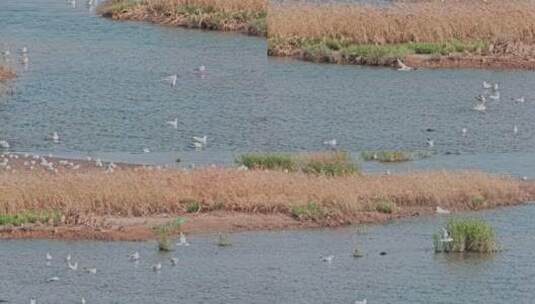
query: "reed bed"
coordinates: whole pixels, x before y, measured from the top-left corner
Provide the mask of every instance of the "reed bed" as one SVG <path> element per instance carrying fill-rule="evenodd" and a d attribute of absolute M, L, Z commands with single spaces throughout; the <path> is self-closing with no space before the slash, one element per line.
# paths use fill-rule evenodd
<path fill-rule="evenodd" d="M 228 31 L 240 31 L 258 35 L 266 35 L 266 24 L 267 0 L 109 0 L 99 6 L 98 11 L 102 15 L 116 19 L 123 20 L 131 20 L 148 21 L 156 23 L 202 29 Z"/>
<path fill-rule="evenodd" d="M 447 242 L 441 241 L 440 233 L 433 235 L 435 252 L 447 252 L 445 253 L 456 252 L 460 253 L 464 252 L 487 253 L 493 253 L 499 250 L 495 232 L 492 226 L 488 223 L 479 219 L 452 219 L 448 221 L 445 229 L 452 238 L 451 242 Z"/>
<path fill-rule="evenodd" d="M 445 55 L 453 53 L 468 53 L 478 55 L 492 55 L 535 56 L 535 0 L 496 1 L 461 0 L 463 1 L 399 1 L 390 6 L 377 6 L 357 4 L 327 4 L 287 3 L 270 6 L 268 18 L 269 55 L 292 56 L 305 52 L 304 57 L 316 61 L 365 64 L 391 64 L 391 60 L 384 62 L 377 62 L 379 57 L 400 58 L 413 54 L 422 54 Z M 364 61 L 356 58 L 364 57 Z"/>
<path fill-rule="evenodd" d="M 109 215 L 126 217 L 168 214 L 180 215 L 185 213 L 192 202 L 198 202 L 200 212 L 219 210 L 236 212 L 292 215 L 309 214 L 317 220 L 334 219 L 348 219 L 364 211 L 375 211 L 387 202 L 396 208 L 393 212 L 408 207 L 429 207 L 430 211 L 437 205 L 455 210 L 471 209 L 473 197 L 484 198 L 478 208 L 512 204 L 533 200 L 535 196 L 534 184 L 475 172 L 426 172 L 395 176 L 375 176 L 353 175 L 332 177 L 299 173 L 286 173 L 279 171 L 222 169 L 212 168 L 189 171 L 165 170 L 122 169 L 110 175 L 100 171 L 78 172 L 68 172 L 57 174 L 42 172 L 0 172 L 0 215 L 11 215 L 29 212 L 60 212 L 67 222 L 74 223 L 87 216 L 104 216 Z"/>

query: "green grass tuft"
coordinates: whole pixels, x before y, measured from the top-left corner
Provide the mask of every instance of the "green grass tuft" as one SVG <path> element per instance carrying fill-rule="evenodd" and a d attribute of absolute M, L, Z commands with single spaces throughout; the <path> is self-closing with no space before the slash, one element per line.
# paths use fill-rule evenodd
<path fill-rule="evenodd" d="M 492 253 L 499 250 L 494 230 L 490 224 L 482 220 L 476 219 L 451 219 L 447 224 L 445 228 L 448 232 L 453 241 L 449 243 L 444 243 L 440 241 L 441 234 L 436 234 L 433 236 L 435 251 L 438 252 L 465 252 L 488 253 Z"/>
<path fill-rule="evenodd" d="M 172 221 L 155 227 L 153 229 L 156 234 L 157 234 L 158 238 L 158 247 L 159 251 L 170 251 L 174 250 L 174 244 L 170 236 L 178 232 L 185 221 L 184 219 L 179 217 Z"/>
<path fill-rule="evenodd" d="M 293 217 L 299 220 L 305 220 L 320 221 L 325 218 L 326 214 L 325 210 L 321 206 L 314 202 L 309 203 L 301 206 L 295 206 L 291 208 L 291 213 Z"/>
<path fill-rule="evenodd" d="M 51 221 L 55 224 L 61 221 L 61 213 L 54 211 L 29 211 L 26 212 L 10 215 L 5 214 L 0 216 L 0 226 L 7 225 L 20 226 L 24 224 L 43 223 L 47 223 Z"/>
<path fill-rule="evenodd" d="M 297 162 L 292 156 L 288 154 L 268 153 L 263 154 L 257 153 L 252 153 L 250 154 L 241 155 L 236 161 L 237 164 L 242 165 L 250 169 L 273 170 L 288 170 L 289 172 L 293 172 L 297 170 Z"/>
<path fill-rule="evenodd" d="M 378 212 L 388 214 L 392 214 L 397 208 L 397 206 L 392 202 L 388 200 L 381 200 L 376 203 L 375 210 Z"/>

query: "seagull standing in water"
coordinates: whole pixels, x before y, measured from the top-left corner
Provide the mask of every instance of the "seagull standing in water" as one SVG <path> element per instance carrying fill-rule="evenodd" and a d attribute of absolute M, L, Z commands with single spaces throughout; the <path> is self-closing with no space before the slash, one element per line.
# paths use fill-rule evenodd
<path fill-rule="evenodd" d="M 367 299 L 362 299 L 364 300 L 357 300 L 353 303 L 356 304 L 367 304 Z"/>
<path fill-rule="evenodd" d="M 324 256 L 321 258 L 323 262 L 332 263 L 333 259 L 334 259 L 334 255 L 330 255 L 328 256 Z"/>
<path fill-rule="evenodd" d="M 467 128 L 462 128 L 461 132 L 462 132 L 463 137 L 465 137 L 467 134 Z"/>
<path fill-rule="evenodd" d="M 207 136 L 205 135 L 201 137 L 195 136 L 192 137 L 192 138 L 194 141 L 202 144 L 205 145 L 207 144 Z"/>
<path fill-rule="evenodd" d="M 170 259 L 172 266 L 176 266 L 178 264 L 179 260 L 178 258 L 174 257 Z"/>
<path fill-rule="evenodd" d="M 171 87 L 175 87 L 177 82 L 178 76 L 177 74 L 173 74 L 175 75 L 171 75 L 162 79 L 162 80 L 167 82 L 170 83 Z"/>
<path fill-rule="evenodd" d="M 453 241 L 453 237 L 452 239 L 451 236 L 450 236 L 448 231 L 444 228 L 442 228 L 443 231 L 441 240 L 439 241 L 448 243 Z"/>
<path fill-rule="evenodd" d="M 426 141 L 428 146 L 429 147 L 431 148 L 434 147 L 434 140 L 433 140 L 429 138 L 428 137 Z"/>
<path fill-rule="evenodd" d="M 496 91 L 493 95 L 489 95 L 489 98 L 493 100 L 500 100 L 500 92 Z"/>
<path fill-rule="evenodd" d="M 408 66 L 404 63 L 398 58 L 397 60 L 396 58 L 396 62 L 398 67 L 398 71 L 409 71 L 413 70 L 413 68 Z"/>
<path fill-rule="evenodd" d="M 78 263 L 76 262 L 73 264 L 70 263 L 70 260 L 67 264 L 69 268 L 70 269 L 74 271 L 76 271 L 78 268 Z"/>
<path fill-rule="evenodd" d="M 170 121 L 166 121 L 166 125 L 167 124 L 171 125 L 174 129 L 177 129 L 178 127 L 178 118 L 174 118 L 176 119 Z"/>
<path fill-rule="evenodd" d="M 31 298 L 30 300 L 30 304 L 37 304 L 37 300 L 35 298 Z"/>
<path fill-rule="evenodd" d="M 140 255 L 139 252 L 135 251 L 137 252 L 134 252 L 128 256 L 129 260 L 132 261 L 138 261 L 140 259 Z"/>
<path fill-rule="evenodd" d="M 518 129 L 517 125 L 514 125 L 513 129 L 513 133 L 516 135 L 518 133 Z"/>
<path fill-rule="evenodd" d="M 155 272 L 157 272 L 161 271 L 162 267 L 162 264 L 160 263 L 158 263 L 152 266 L 152 270 Z"/>
<path fill-rule="evenodd" d="M 9 149 L 10 147 L 10 143 L 9 145 L 8 141 L 4 140 L 0 140 L 0 149 Z"/>
<path fill-rule="evenodd" d="M 513 99 L 514 101 L 519 103 L 523 103 L 525 102 L 525 98 L 526 97 L 522 96 L 521 97 Z"/>
<path fill-rule="evenodd" d="M 483 85 L 482 83 L 484 89 L 489 89 L 493 87 L 492 84 L 486 81 L 483 81 Z"/>

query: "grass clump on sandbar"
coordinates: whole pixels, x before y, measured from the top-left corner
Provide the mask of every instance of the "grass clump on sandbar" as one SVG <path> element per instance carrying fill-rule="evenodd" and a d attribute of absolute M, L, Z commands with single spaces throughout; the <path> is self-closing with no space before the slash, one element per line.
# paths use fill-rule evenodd
<path fill-rule="evenodd" d="M 236 163 L 249 169 L 275 170 L 279 170 L 287 172 L 301 172 L 306 174 L 310 174 L 330 176 L 339 176 L 350 175 L 359 173 L 359 168 L 357 163 L 353 161 L 350 154 L 346 152 L 339 152 L 326 152 L 301 154 L 267 153 L 253 153 L 241 155 L 236 159 Z"/>
<path fill-rule="evenodd" d="M 179 232 L 181 227 L 185 221 L 183 218 L 177 218 L 172 221 L 166 223 L 155 227 L 153 229 L 158 239 L 158 247 L 159 251 L 170 251 L 174 250 L 174 246 L 173 241 L 171 237 L 178 232 Z"/>
<path fill-rule="evenodd" d="M 312 61 L 321 62 L 378 65 L 392 65 L 398 59 L 416 61 L 419 54 L 430 60 L 436 60 L 442 56 L 453 58 L 475 56 L 483 57 L 510 56 L 518 59 L 535 58 L 535 3 L 528 0 L 505 1 L 489 0 L 487 1 L 397 1 L 389 5 L 342 4 L 338 3 L 319 4 L 315 3 L 287 3 L 273 4 L 268 14 L 268 54 L 276 56 L 293 56 Z"/>
<path fill-rule="evenodd" d="M 265 36 L 267 32 L 267 0 L 108 0 L 99 6 L 98 12 L 104 16 L 119 20 L 129 20 L 148 21 L 156 23 L 170 25 L 211 30 L 230 31 L 236 31 L 245 32 L 254 35 Z"/>
<path fill-rule="evenodd" d="M 442 233 L 433 235 L 435 251 L 438 252 L 464 252 L 487 253 L 492 253 L 498 251 L 499 248 L 496 239 L 495 231 L 489 223 L 479 219 L 451 219 L 448 222 Z"/>

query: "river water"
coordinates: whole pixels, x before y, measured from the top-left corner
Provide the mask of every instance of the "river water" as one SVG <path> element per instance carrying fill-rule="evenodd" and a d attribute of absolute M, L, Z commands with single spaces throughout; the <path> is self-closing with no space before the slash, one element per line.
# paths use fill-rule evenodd
<path fill-rule="evenodd" d="M 483 217 L 495 227 L 503 251 L 491 256 L 434 254 L 431 236 L 445 223 L 446 217 L 428 217 L 398 221 L 385 225 L 374 225 L 332 230 L 236 233 L 230 236 L 233 247 L 217 247 L 215 234 L 189 237 L 190 247 L 180 247 L 171 254 L 158 254 L 155 243 L 30 241 L 18 240 L 0 242 L 0 298 L 13 303 L 29 303 L 30 297 L 36 297 L 40 303 L 79 303 L 82 296 L 90 303 L 323 303 L 350 303 L 367 298 L 369 304 L 378 303 L 482 303 L 532 303 L 534 292 L 535 270 L 533 262 L 535 238 L 532 232 L 535 228 L 532 218 L 535 213 L 535 204 L 464 215 Z M 68 269 L 63 260 L 68 253 L 82 267 L 97 267 L 95 275 Z M 138 265 L 128 261 L 127 256 L 131 251 L 140 251 L 141 259 Z M 366 255 L 361 258 L 352 258 L 352 252 L 356 246 Z M 163 267 L 160 273 L 154 273 L 150 267 L 160 261 Z M 46 266 L 45 253 L 50 252 L 54 258 L 51 266 Z M 320 256 L 335 255 L 331 264 L 323 262 Z M 173 268 L 169 261 L 170 257 L 179 257 L 179 264 Z M 57 276 L 59 281 L 46 284 L 46 278 Z M 383 251 L 388 254 L 382 256 L 378 254 Z"/>

